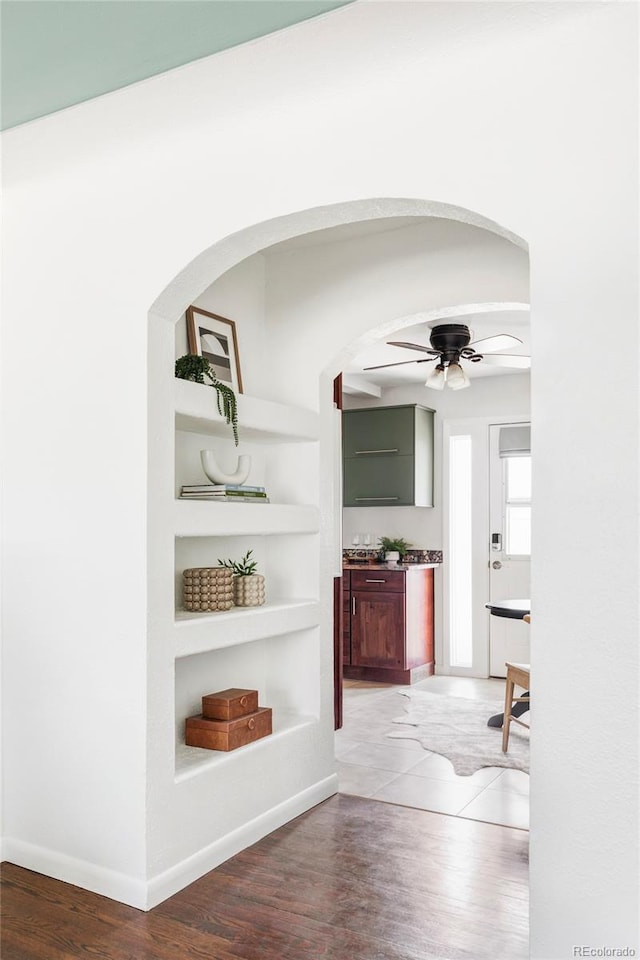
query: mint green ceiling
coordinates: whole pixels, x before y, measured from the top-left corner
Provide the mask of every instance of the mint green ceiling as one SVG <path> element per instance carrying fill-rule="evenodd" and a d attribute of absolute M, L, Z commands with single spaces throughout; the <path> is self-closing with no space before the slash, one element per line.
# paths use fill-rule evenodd
<path fill-rule="evenodd" d="M 5 129 L 65 108 L 197 59 L 259 37 L 342 6 L 353 0 L 1 0 L 1 127 Z"/>

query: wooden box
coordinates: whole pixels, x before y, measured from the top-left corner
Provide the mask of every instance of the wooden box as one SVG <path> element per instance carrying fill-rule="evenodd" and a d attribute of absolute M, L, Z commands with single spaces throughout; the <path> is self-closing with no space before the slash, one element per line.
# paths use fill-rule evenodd
<path fill-rule="evenodd" d="M 206 718 L 201 715 L 187 718 L 186 722 L 185 741 L 188 746 L 224 751 L 230 751 L 255 741 L 272 733 L 272 708 L 259 708 L 256 712 L 248 715 L 230 720 L 214 720 Z"/>
<path fill-rule="evenodd" d="M 202 697 L 202 714 L 204 718 L 220 720 L 231 720 L 258 711 L 258 690 L 236 688 L 225 689 Z"/>

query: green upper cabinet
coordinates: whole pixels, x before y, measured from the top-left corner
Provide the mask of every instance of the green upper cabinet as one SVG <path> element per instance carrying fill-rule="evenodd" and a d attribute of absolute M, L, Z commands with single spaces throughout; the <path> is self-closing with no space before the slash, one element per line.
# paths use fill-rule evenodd
<path fill-rule="evenodd" d="M 375 407 L 343 411 L 342 419 L 343 435 L 343 506 L 433 506 L 433 410 L 417 405 L 403 405 L 391 407 Z"/>
<path fill-rule="evenodd" d="M 343 454 L 345 458 L 358 457 L 365 458 L 375 455 L 413 455 L 414 449 L 415 423 L 413 413 L 416 408 L 412 406 L 397 406 L 348 410 L 343 413 Z"/>

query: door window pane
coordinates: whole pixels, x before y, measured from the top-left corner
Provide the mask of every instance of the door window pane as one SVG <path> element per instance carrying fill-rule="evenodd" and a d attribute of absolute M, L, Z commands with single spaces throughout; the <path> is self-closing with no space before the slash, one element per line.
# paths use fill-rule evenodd
<path fill-rule="evenodd" d="M 524 456 L 522 457 L 510 457 L 506 459 L 506 484 L 507 488 L 506 497 L 507 501 L 522 500 L 531 501 L 531 456 Z"/>
<path fill-rule="evenodd" d="M 506 556 L 519 557 L 531 556 L 531 496 L 532 490 L 531 473 L 532 463 L 531 456 L 512 456 L 504 459 L 504 551 Z"/>
<path fill-rule="evenodd" d="M 524 505 L 506 504 L 506 555 L 531 555 L 531 505 Z"/>

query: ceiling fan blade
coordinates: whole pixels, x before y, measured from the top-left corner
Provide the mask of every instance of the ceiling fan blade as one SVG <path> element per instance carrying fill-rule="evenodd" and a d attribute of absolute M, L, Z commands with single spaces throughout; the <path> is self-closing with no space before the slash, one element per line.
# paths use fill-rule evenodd
<path fill-rule="evenodd" d="M 468 345 L 478 352 L 483 353 L 486 351 L 498 351 L 512 347 L 523 342 L 523 341 L 516 337 L 508 334 L 502 334 L 474 341 Z"/>
<path fill-rule="evenodd" d="M 439 355 L 439 352 L 431 348 L 420 345 L 407 342 L 386 342 L 390 345 L 416 350 L 422 352 Z"/>
<path fill-rule="evenodd" d="M 373 370 L 385 368 L 390 367 L 394 367 L 402 365 L 419 363 L 430 362 L 434 362 L 438 357 L 430 357 L 416 360 L 395 362 L 395 363 L 386 364 L 371 366 L 363 368 L 363 370 Z"/>
<path fill-rule="evenodd" d="M 529 369 L 531 366 L 531 358 L 527 356 L 508 355 L 496 354 L 483 354 L 483 358 L 482 363 L 487 363 L 491 365 L 523 369 Z"/>

